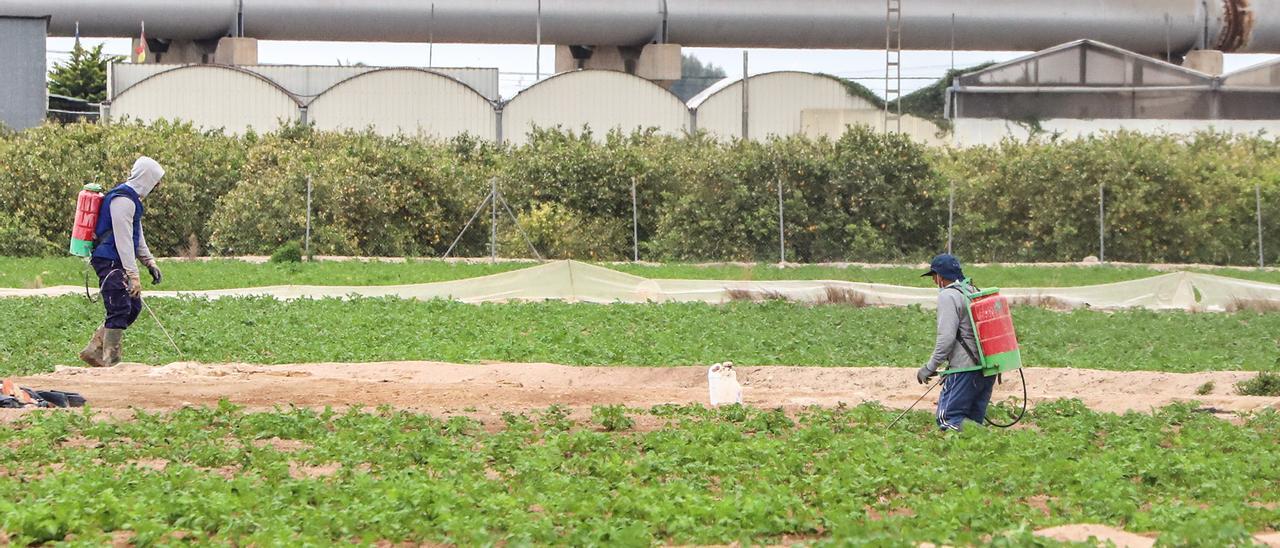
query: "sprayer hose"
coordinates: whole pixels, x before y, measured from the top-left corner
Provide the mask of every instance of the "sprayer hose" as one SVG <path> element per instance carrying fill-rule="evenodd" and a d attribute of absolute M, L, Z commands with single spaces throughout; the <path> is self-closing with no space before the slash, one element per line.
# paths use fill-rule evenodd
<path fill-rule="evenodd" d="M 989 417 L 984 417 L 987 424 L 1000 428 L 1009 428 L 1021 421 L 1025 414 L 1027 407 L 1027 387 L 1023 371 L 1020 367 L 1018 370 L 1022 383 L 1023 397 L 1021 410 L 1017 416 L 1013 421 L 1007 424 L 1002 424 L 991 421 Z"/>

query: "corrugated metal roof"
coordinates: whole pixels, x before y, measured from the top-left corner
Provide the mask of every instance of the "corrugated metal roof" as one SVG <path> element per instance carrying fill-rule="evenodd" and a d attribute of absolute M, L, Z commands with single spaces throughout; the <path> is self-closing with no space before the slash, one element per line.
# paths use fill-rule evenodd
<path fill-rule="evenodd" d="M 404 68 L 420 70 L 416 67 L 325 66 L 309 65 L 248 65 L 237 67 L 266 77 L 297 97 L 304 105 L 333 86 L 354 76 L 386 68 Z M 191 65 L 173 64 L 148 64 L 112 63 L 109 72 L 109 97 L 114 97 L 144 79 L 164 71 Z M 499 73 L 497 68 L 443 67 L 427 69 L 458 80 L 474 89 L 489 100 L 496 101 L 499 97 Z"/>

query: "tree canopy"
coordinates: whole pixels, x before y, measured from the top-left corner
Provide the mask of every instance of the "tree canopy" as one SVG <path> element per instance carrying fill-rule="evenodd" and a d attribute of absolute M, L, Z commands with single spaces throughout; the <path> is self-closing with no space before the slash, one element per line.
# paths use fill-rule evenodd
<path fill-rule="evenodd" d="M 107 78 L 106 74 L 107 66 L 110 62 L 119 61 L 121 57 L 102 53 L 104 44 L 99 44 L 87 50 L 77 41 L 71 53 L 71 57 L 67 62 L 55 64 L 49 74 L 49 93 L 82 99 L 92 102 L 100 102 L 106 99 Z"/>

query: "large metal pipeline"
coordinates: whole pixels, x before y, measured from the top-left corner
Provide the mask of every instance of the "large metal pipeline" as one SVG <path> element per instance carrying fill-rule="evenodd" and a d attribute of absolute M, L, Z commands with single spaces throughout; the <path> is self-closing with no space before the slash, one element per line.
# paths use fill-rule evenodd
<path fill-rule="evenodd" d="M 145 19 L 149 38 L 200 39 L 236 34 L 242 20 L 244 35 L 261 39 L 469 43 L 534 43 L 538 21 L 537 0 L 370 0 L 342 2 L 331 0 L 0 0 L 0 16 L 50 16 L 50 34 L 69 37 L 79 21 L 83 36 L 136 36 Z M 1143 53 L 1184 52 L 1194 48 L 1260 53 L 1280 53 L 1280 0 L 902 0 L 903 47 L 907 49 L 951 49 L 970 50 L 1036 50 L 1080 38 L 1091 38 Z M 879 0 L 541 0 L 542 41 L 549 44 L 632 45 L 663 41 L 690 46 L 877 49 L 885 46 L 885 2 Z"/>

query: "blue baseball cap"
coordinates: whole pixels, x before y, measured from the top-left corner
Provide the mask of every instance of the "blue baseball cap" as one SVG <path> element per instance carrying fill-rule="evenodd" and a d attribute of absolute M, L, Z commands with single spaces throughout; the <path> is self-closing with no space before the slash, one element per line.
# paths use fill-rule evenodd
<path fill-rule="evenodd" d="M 933 258 L 930 264 L 930 270 L 922 275 L 922 277 L 928 277 L 937 274 L 945 279 L 953 281 L 965 280 L 959 260 L 954 256 L 950 254 L 940 254 Z"/>

